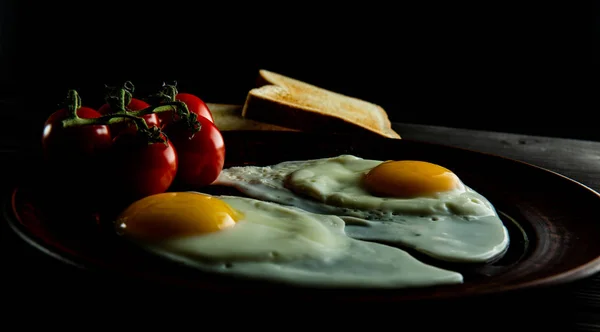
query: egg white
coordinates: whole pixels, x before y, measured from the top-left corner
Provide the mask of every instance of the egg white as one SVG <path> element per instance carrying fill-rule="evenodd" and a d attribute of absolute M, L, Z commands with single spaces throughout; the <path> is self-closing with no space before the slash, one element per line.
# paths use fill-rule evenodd
<path fill-rule="evenodd" d="M 250 197 L 297 207 L 313 213 L 338 215 L 347 223 L 345 231 L 348 236 L 358 239 L 383 242 L 412 248 L 427 255 L 444 261 L 474 263 L 486 262 L 501 255 L 507 248 L 509 243 L 508 232 L 491 203 L 483 196 L 461 182 L 454 190 L 437 194 L 431 197 L 397 198 L 377 197 L 366 191 L 361 184 L 362 176 L 383 161 L 365 159 L 350 155 L 343 155 L 335 157 L 300 161 L 289 161 L 270 166 L 243 166 L 224 169 L 214 184 L 233 187 Z"/>
<path fill-rule="evenodd" d="M 463 283 L 463 276 L 459 273 L 442 269 L 422 263 L 401 249 L 350 238 L 344 232 L 344 221 L 337 216 L 314 214 L 292 207 L 235 196 L 216 196 L 245 215 L 235 226 L 211 233 L 162 240 L 158 242 L 143 242 L 130 238 L 133 242 L 154 253 L 195 268 L 206 271 L 254 278 L 295 285 L 317 287 L 343 287 L 398 288 Z"/>

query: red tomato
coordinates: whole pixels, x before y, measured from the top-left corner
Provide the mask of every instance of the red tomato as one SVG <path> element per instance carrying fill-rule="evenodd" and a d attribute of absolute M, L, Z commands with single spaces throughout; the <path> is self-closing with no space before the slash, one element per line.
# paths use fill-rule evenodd
<path fill-rule="evenodd" d="M 175 99 L 184 102 L 187 106 L 189 111 L 198 115 L 204 117 L 208 119 L 214 123 L 214 120 L 211 112 L 206 104 L 203 100 L 196 96 L 192 94 L 186 93 L 178 93 Z"/>
<path fill-rule="evenodd" d="M 108 127 L 104 125 L 90 125 L 86 126 L 65 128 L 61 125 L 61 121 L 67 118 L 68 113 L 66 109 L 62 109 L 49 116 L 44 125 L 42 143 L 44 154 L 47 158 L 58 162 L 60 158 L 74 158 L 78 159 L 94 157 L 100 153 L 104 152 L 112 145 L 112 139 L 110 131 Z M 82 118 L 97 118 L 102 115 L 93 109 L 86 107 L 82 107 L 77 110 L 77 115 Z"/>
<path fill-rule="evenodd" d="M 173 143 L 178 154 L 179 160 L 179 166 L 176 180 L 178 184 L 189 187 L 198 187 L 210 184 L 218 177 L 223 167 L 225 158 L 225 144 L 222 135 L 216 126 L 208 119 L 204 117 L 198 117 L 201 127 L 200 131 L 195 133 L 190 139 L 190 132 L 178 122 L 172 124 L 164 130 Z"/>
<path fill-rule="evenodd" d="M 149 104 L 142 100 L 134 98 L 132 98 L 130 103 L 126 107 L 126 111 L 136 111 L 144 109 L 150 106 Z M 115 135 L 119 133 L 124 130 L 135 131 L 135 126 L 130 122 L 125 123 L 119 123 L 111 127 L 111 128 Z M 156 126 L 160 126 L 159 118 L 157 114 L 152 113 L 142 116 L 146 123 L 149 127 Z M 108 103 L 104 103 L 98 110 L 99 114 L 105 115 L 110 114 L 114 112 Z"/>
<path fill-rule="evenodd" d="M 62 109 L 49 116 L 44 126 L 42 140 L 43 153 L 45 158 L 44 173 L 48 189 L 55 191 L 50 194 L 58 197 L 60 202 L 68 206 L 69 210 L 85 210 L 93 207 L 97 199 L 101 197 L 106 189 L 105 173 L 104 169 L 108 166 L 106 162 L 106 156 L 112 145 L 112 138 L 109 128 L 104 125 L 88 125 L 77 127 L 63 127 L 61 121 L 68 117 L 67 109 Z M 77 110 L 77 115 L 82 118 L 97 118 L 102 115 L 91 108 L 83 107 Z"/>
<path fill-rule="evenodd" d="M 117 136 L 114 140 L 113 150 L 111 154 L 111 160 L 113 175 L 113 191 L 121 199 L 131 201 L 155 194 L 165 192 L 171 185 L 175 178 L 178 167 L 178 156 L 171 142 L 148 144 L 147 140 L 141 135 L 126 133 Z"/>
<path fill-rule="evenodd" d="M 206 104 L 203 100 L 196 96 L 192 94 L 186 93 L 179 93 L 176 95 L 176 99 L 185 103 L 191 113 L 195 113 L 199 117 L 203 117 L 209 120 L 214 123 L 214 119 L 211 112 Z M 164 127 L 173 121 L 173 116 L 172 112 L 162 112 L 158 114 L 162 126 Z"/>

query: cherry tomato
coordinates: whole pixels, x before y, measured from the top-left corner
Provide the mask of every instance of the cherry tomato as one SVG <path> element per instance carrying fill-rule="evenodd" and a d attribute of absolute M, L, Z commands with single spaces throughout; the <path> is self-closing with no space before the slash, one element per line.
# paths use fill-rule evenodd
<path fill-rule="evenodd" d="M 175 178 L 178 167 L 178 156 L 171 142 L 167 140 L 165 143 L 150 143 L 140 134 L 125 133 L 115 137 L 111 154 L 113 191 L 119 198 L 130 202 L 151 195 L 164 192 L 170 187 Z"/>
<path fill-rule="evenodd" d="M 96 200 L 104 194 L 106 181 L 105 177 L 106 156 L 112 145 L 112 139 L 110 129 L 104 125 L 87 125 L 76 127 L 63 127 L 61 122 L 67 117 L 68 113 L 66 109 L 62 109 L 53 113 L 45 122 L 42 138 L 42 145 L 45 162 L 43 172 L 47 181 L 48 190 L 52 190 L 49 197 L 55 197 L 63 204 L 68 204 L 68 207 L 62 207 L 71 210 L 85 210 L 94 207 Z M 77 110 L 77 115 L 82 118 L 97 118 L 102 115 L 92 108 L 82 107 Z"/>
<path fill-rule="evenodd" d="M 208 119 L 214 123 L 214 119 L 211 112 L 206 104 L 203 100 L 196 96 L 192 94 L 188 93 L 178 93 L 175 99 L 184 102 L 187 106 L 189 111 L 198 115 L 198 116 L 202 116 Z"/>
<path fill-rule="evenodd" d="M 66 109 L 62 109 L 55 112 L 49 116 L 44 125 L 42 140 L 43 151 L 46 158 L 53 161 L 58 161 L 62 158 L 77 159 L 92 158 L 106 151 L 112 145 L 112 140 L 111 133 L 108 127 L 104 125 L 92 125 L 77 127 L 64 128 L 61 123 L 62 120 L 66 119 L 68 114 Z M 82 118 L 97 118 L 102 115 L 95 110 L 87 107 L 82 107 L 77 110 L 77 115 Z"/>
<path fill-rule="evenodd" d="M 149 104 L 142 100 L 134 98 L 132 98 L 130 102 L 126 107 L 126 111 L 136 111 L 144 109 L 150 106 Z M 114 134 L 117 135 L 124 130 L 126 130 L 130 132 L 135 131 L 135 125 L 128 121 L 129 122 L 115 124 L 111 128 Z M 160 126 L 160 121 L 158 115 L 153 113 L 151 113 L 146 115 L 142 116 L 146 123 L 149 127 L 156 126 Z M 114 112 L 109 104 L 105 102 L 98 110 L 99 114 L 106 115 Z"/>
<path fill-rule="evenodd" d="M 167 127 L 165 131 L 173 143 L 178 154 L 179 160 L 179 164 L 176 182 L 180 185 L 188 187 L 198 187 L 210 184 L 218 177 L 223 167 L 225 158 L 225 144 L 222 135 L 216 126 L 208 119 L 204 117 L 198 117 L 201 127 L 200 131 L 191 136 L 189 131 L 183 126 L 181 122 L 176 122 Z"/>
<path fill-rule="evenodd" d="M 188 108 L 191 113 L 195 113 L 199 117 L 203 117 L 209 120 L 214 123 L 214 119 L 211 112 L 206 104 L 203 100 L 196 96 L 192 94 L 186 93 L 178 93 L 174 99 L 184 102 Z M 158 114 L 163 128 L 170 123 L 173 122 L 173 116 L 172 112 L 163 112 Z"/>

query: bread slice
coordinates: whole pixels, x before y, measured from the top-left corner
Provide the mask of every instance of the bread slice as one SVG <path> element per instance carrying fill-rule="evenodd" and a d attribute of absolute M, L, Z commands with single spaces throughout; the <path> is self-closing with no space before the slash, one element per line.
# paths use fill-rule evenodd
<path fill-rule="evenodd" d="M 258 87 L 250 90 L 242 110 L 243 117 L 257 121 L 310 132 L 331 132 L 335 133 L 360 132 L 368 132 L 390 138 L 401 138 L 391 127 L 391 123 L 385 110 L 381 107 L 369 102 L 330 91 L 286 76 L 263 69 L 259 71 L 257 82 Z"/>

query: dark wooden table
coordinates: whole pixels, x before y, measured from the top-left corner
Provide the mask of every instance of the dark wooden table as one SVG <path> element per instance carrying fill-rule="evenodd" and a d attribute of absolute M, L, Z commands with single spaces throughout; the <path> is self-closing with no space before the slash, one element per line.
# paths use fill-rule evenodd
<path fill-rule="evenodd" d="M 533 164 L 561 173 L 594 189 L 600 191 L 600 142 L 482 131 L 422 125 L 394 123 L 394 128 L 404 138 L 448 145 L 504 156 Z M 48 288 L 55 289 L 59 284 L 65 287 L 81 287 L 72 283 L 66 286 L 64 274 L 56 274 L 58 264 L 50 258 L 42 258 L 40 254 L 25 244 L 4 226 L 1 233 L 2 251 L 1 279 L 5 287 L 4 294 L 9 294 L 13 291 L 17 291 L 19 295 L 10 298 L 14 301 L 29 301 L 33 298 L 39 298 L 40 290 Z M 539 299 L 531 306 L 542 306 L 554 308 L 553 314 L 561 317 L 542 317 L 541 320 L 553 319 L 567 324 L 570 330 L 592 331 L 600 330 L 600 274 L 571 284 L 545 289 L 529 295 L 528 299 Z M 4 200 L 15 179 L 11 174 L 18 171 L 20 160 L 19 156 L 32 151 L 37 143 L 37 136 L 32 139 L 31 133 L 35 133 L 37 128 L 24 132 L 16 130 L 10 131 L 10 126 L 2 126 L 3 133 L 0 137 L 0 162 L 4 169 L 2 185 Z M 511 301 L 521 302 L 521 299 L 506 299 L 508 307 L 512 306 Z M 82 287 L 76 290 L 86 292 Z"/>

